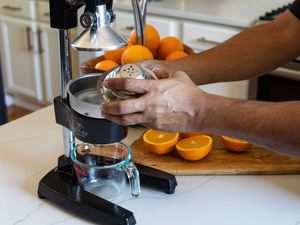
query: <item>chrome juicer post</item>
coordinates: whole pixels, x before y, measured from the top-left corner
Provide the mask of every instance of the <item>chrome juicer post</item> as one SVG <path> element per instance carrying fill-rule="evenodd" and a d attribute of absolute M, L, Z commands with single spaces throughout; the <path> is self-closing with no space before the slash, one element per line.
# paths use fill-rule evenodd
<path fill-rule="evenodd" d="M 61 92 L 61 96 L 63 101 L 67 101 L 67 92 L 66 88 L 68 83 L 72 78 L 72 65 L 71 61 L 70 40 L 70 31 L 61 29 L 59 31 L 59 36 L 60 58 L 60 78 Z M 70 152 L 75 146 L 75 139 L 72 131 L 65 127 L 63 127 L 63 135 L 64 153 L 66 157 L 69 157 Z"/>

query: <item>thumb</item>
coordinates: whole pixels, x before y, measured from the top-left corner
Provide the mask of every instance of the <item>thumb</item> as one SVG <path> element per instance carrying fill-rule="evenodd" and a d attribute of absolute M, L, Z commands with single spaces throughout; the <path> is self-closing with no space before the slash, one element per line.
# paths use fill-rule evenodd
<path fill-rule="evenodd" d="M 105 87 L 111 90 L 114 90 L 125 91 L 139 94 L 143 94 L 150 91 L 153 86 L 157 80 L 151 80 L 146 79 L 144 80 L 132 78 L 112 78 L 104 81 L 103 84 Z"/>

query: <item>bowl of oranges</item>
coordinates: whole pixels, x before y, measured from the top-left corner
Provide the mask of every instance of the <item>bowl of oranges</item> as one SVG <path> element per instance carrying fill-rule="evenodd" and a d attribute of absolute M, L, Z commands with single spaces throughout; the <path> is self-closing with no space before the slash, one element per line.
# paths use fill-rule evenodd
<path fill-rule="evenodd" d="M 178 38 L 171 36 L 160 38 L 158 31 L 154 27 L 149 24 L 146 25 L 145 41 L 145 45 L 139 45 L 136 39 L 136 34 L 135 30 L 132 30 L 127 46 L 120 49 L 105 52 L 104 54 L 98 57 L 93 58 L 81 64 L 81 71 L 83 74 L 92 73 L 100 73 L 111 69 L 120 65 L 129 63 L 133 63 L 144 60 L 149 60 L 153 59 L 160 60 L 167 60 L 167 61 L 179 59 L 195 53 L 191 48 L 183 44 Z"/>

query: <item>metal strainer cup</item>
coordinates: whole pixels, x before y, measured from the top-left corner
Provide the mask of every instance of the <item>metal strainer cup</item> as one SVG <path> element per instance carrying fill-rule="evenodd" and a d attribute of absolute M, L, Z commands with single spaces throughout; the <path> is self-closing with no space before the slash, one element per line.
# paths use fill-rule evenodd
<path fill-rule="evenodd" d="M 102 76 L 105 76 L 104 80 L 112 78 L 127 78 L 146 79 L 157 79 L 156 75 L 151 71 L 143 67 L 136 64 L 125 64 L 111 70 L 103 74 Z M 97 86 L 100 95 L 104 101 L 111 102 L 117 100 L 124 100 L 138 97 L 137 93 L 132 93 L 125 91 L 110 90 L 103 86 L 103 80 L 99 80 Z"/>

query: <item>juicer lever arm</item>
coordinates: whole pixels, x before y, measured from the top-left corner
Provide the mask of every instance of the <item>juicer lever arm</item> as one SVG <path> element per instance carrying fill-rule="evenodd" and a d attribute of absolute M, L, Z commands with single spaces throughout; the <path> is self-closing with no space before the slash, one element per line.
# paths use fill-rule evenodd
<path fill-rule="evenodd" d="M 177 185 L 177 182 L 175 176 L 169 173 L 150 167 L 141 164 L 135 163 L 135 164 L 138 169 L 140 177 L 140 183 L 147 186 L 161 190 L 168 194 L 173 194 Z"/>

